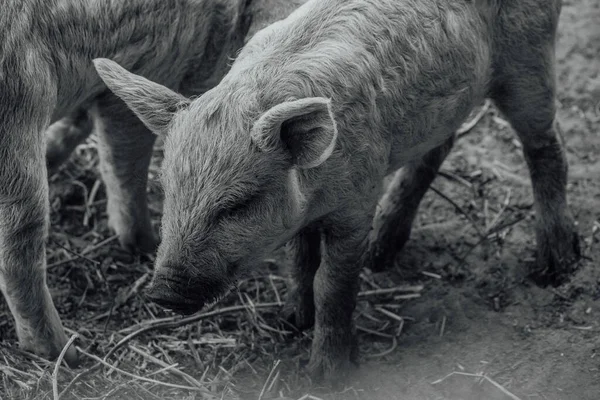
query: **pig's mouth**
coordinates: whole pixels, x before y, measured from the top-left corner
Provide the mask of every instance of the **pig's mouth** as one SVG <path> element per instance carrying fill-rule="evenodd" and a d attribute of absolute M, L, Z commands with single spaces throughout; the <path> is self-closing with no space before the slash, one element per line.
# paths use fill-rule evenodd
<path fill-rule="evenodd" d="M 146 295 L 149 300 L 164 308 L 179 314 L 186 315 L 193 314 L 205 308 L 213 306 L 230 293 L 235 286 L 235 282 L 228 280 L 217 282 L 203 282 L 194 284 L 190 281 L 185 285 L 171 278 L 159 279 L 151 286 Z"/>
<path fill-rule="evenodd" d="M 208 309 L 213 307 L 217 304 L 224 298 L 228 296 L 236 285 L 232 284 L 230 287 L 225 290 L 222 294 L 215 297 L 210 301 L 205 302 L 201 309 Z"/>

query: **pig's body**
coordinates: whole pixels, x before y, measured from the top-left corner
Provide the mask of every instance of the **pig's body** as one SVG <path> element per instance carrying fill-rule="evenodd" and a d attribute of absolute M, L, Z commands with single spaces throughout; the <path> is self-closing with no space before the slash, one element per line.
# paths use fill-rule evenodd
<path fill-rule="evenodd" d="M 299 9 L 287 19 L 273 24 L 259 33 L 256 38 L 245 46 L 221 86 L 207 96 L 218 102 L 229 92 L 236 92 L 241 104 L 261 104 L 264 110 L 289 98 L 322 97 L 331 99 L 339 134 L 335 152 L 343 156 L 337 164 L 331 160 L 322 169 L 332 169 L 320 184 L 324 186 L 323 195 L 311 218 L 317 218 L 348 202 L 354 207 L 371 207 L 352 203 L 364 201 L 363 195 L 371 200 L 380 195 L 380 178 L 408 164 L 420 162 L 430 150 L 442 145 L 444 157 L 450 149 L 453 134 L 469 113 L 492 89 L 493 57 L 502 58 L 501 54 L 493 55 L 494 28 L 494 17 L 500 8 L 496 1 L 480 1 L 477 8 L 467 1 L 407 1 L 399 2 L 341 2 L 333 7 L 331 2 L 311 3 Z M 410 168 L 404 170 L 397 186 L 404 186 L 404 197 L 396 201 L 388 212 L 404 215 L 376 215 L 375 226 L 386 224 L 380 231 L 389 242 L 384 253 L 379 255 L 391 260 L 403 243 L 401 230 L 409 230 L 421 196 L 414 193 L 420 189 L 424 193 L 443 159 L 433 153 L 432 165 L 423 166 L 415 182 L 411 182 Z M 369 254 L 367 265 L 374 268 L 381 262 Z M 381 253 L 377 247 L 385 244 L 372 239 L 372 252 Z M 419 187 L 414 190 L 405 190 L 409 184 Z M 394 195 L 393 187 L 387 197 Z M 424 177 L 433 172 L 429 180 Z"/>
<path fill-rule="evenodd" d="M 141 47 L 139 38 L 132 34 L 132 41 L 121 43 L 121 47 L 130 47 L 135 51 L 126 58 L 138 57 L 138 64 L 146 65 L 149 72 L 163 65 L 177 65 L 169 79 L 173 87 L 188 95 L 198 95 L 215 86 L 227 71 L 231 60 L 243 43 L 253 36 L 256 32 L 274 22 L 286 17 L 307 0 L 236 0 L 232 1 L 214 0 L 212 1 L 181 1 L 177 3 L 163 2 L 163 6 L 158 6 L 156 12 L 160 13 L 169 7 L 174 11 L 168 17 L 174 20 L 177 24 L 168 24 L 172 29 L 155 32 L 155 40 L 161 41 L 162 51 L 167 53 L 171 60 L 163 60 L 158 52 L 154 54 L 154 44 L 150 38 L 146 38 Z M 79 107 L 66 115 L 66 110 L 56 110 L 56 115 L 46 133 L 47 144 L 46 153 L 47 168 L 50 174 L 54 173 L 68 158 L 73 150 L 91 134 L 93 127 L 92 117 L 88 111 L 92 105 L 89 100 L 97 97 L 98 81 L 97 72 L 93 71 L 86 81 L 77 83 L 71 82 L 70 90 L 76 90 L 82 98 L 89 101 L 70 102 L 67 108 L 72 109 L 75 104 Z M 135 15 L 131 11 L 140 8 L 140 3 L 107 3 L 99 4 L 100 8 L 110 9 L 116 5 L 119 11 L 112 10 L 113 14 Z M 78 54 L 74 64 L 86 70 L 89 70 L 89 57 L 100 54 L 93 43 L 88 43 L 86 52 Z M 95 14 L 99 9 L 87 9 L 84 2 L 77 7 L 70 7 L 79 10 L 78 18 L 82 24 L 90 17 L 97 18 Z M 115 31 L 115 26 L 104 26 L 104 22 L 101 18 L 96 24 L 102 36 L 108 36 Z M 70 38 L 67 43 L 61 43 L 63 53 L 71 51 Z M 162 43 L 164 36 L 170 37 L 172 44 Z M 147 16 L 147 11 L 136 16 L 143 21 Z M 150 52 L 144 56 L 150 60 L 140 58 L 139 52 Z M 144 25 L 131 20 L 127 24 Z M 189 60 L 189 54 L 194 54 L 195 61 Z M 121 49 L 118 53 L 127 54 L 126 49 Z M 162 60 L 157 66 L 152 60 Z M 198 10 L 203 10 L 203 15 L 198 16 Z M 169 50 L 178 50 L 173 54 L 169 54 Z M 106 90 L 102 83 L 98 89 Z M 185 78 L 181 75 L 181 71 L 185 71 Z M 153 5 L 151 0 L 146 6 Z M 187 18 L 178 18 L 183 14 Z M 117 53 L 114 59 L 120 58 Z M 56 117 L 62 119 L 55 122 Z M 198 40 L 199 36 L 205 40 Z"/>
<path fill-rule="evenodd" d="M 260 32 L 242 51 L 221 85 L 206 95 L 217 103 L 229 92 L 233 92 L 251 107 L 257 104 L 262 107 L 261 111 L 292 98 L 323 97 L 331 99 L 339 134 L 335 151 L 343 164 L 342 169 L 331 172 L 348 181 L 348 187 L 359 188 L 362 175 L 366 177 L 365 193 L 370 192 L 377 179 L 426 153 L 446 141 L 460 125 L 475 105 L 486 95 L 491 76 L 490 27 L 485 25 L 479 11 L 465 1 L 426 2 L 409 0 L 400 2 L 373 1 L 357 2 L 311 2 L 295 11 L 288 19 L 276 23 Z"/>
<path fill-rule="evenodd" d="M 95 56 L 108 55 L 133 69 L 163 82 L 170 87 L 186 90 L 185 80 L 193 77 L 197 86 L 214 76 L 213 84 L 217 83 L 225 69 L 228 54 L 216 54 L 206 50 L 211 40 L 227 46 L 232 36 L 238 34 L 245 1 L 195 1 L 187 0 L 147 1 L 141 0 L 124 2 L 112 1 L 29 0 L 21 2 L 10 1 L 1 16 L 2 36 L 8 38 L 0 44 L 2 51 L 2 82 L 28 94 L 36 88 L 46 96 L 40 97 L 51 111 L 48 121 L 52 122 L 78 107 L 87 106 L 106 89 L 90 62 Z M 21 103 L 28 99 L 10 98 L 9 86 L 3 92 L 3 102 Z M 217 55 L 221 60 L 211 59 L 208 64 L 206 59 Z M 232 54 L 240 46 L 233 46 L 230 50 Z M 208 40 L 198 40 L 199 35 Z M 202 75 L 203 80 L 193 75 Z M 205 88 L 213 87 L 208 83 Z"/>
<path fill-rule="evenodd" d="M 256 261 L 288 240 L 294 252 L 296 286 L 290 310 L 298 326 L 315 325 L 310 367 L 316 375 L 332 378 L 345 372 L 355 354 L 352 317 L 366 243 L 384 175 L 401 166 L 405 167 L 403 194 L 410 204 L 393 216 L 395 224 L 410 224 L 419 200 L 451 146 L 453 133 L 474 106 L 488 94 L 504 112 L 521 138 L 532 177 L 537 213 L 538 259 L 549 276 L 566 267 L 576 255 L 576 238 L 565 195 L 567 165 L 554 118 L 553 44 L 561 1 L 436 0 L 311 0 L 287 18 L 257 33 L 246 45 L 222 83 L 192 102 L 155 84 L 131 74 L 107 60 L 96 60 L 96 67 L 107 84 L 156 134 L 166 134 L 163 173 L 165 196 L 161 241 L 149 297 L 158 303 L 181 312 L 193 312 L 206 303 L 219 298 Z M 430 167 L 432 171 L 421 184 L 418 178 Z M 182 104 L 179 110 L 167 111 L 170 104 Z"/>
<path fill-rule="evenodd" d="M 125 248 L 153 251 L 157 243 L 149 218 L 146 200 L 146 176 L 154 138 L 124 104 L 108 91 L 94 69 L 91 60 L 96 57 L 109 57 L 139 73 L 189 95 L 198 95 L 217 84 L 227 70 L 231 59 L 243 44 L 252 19 L 252 7 L 265 7 L 276 0 L 142 0 L 116 1 L 36 0 L 16 1 L 10 0 L 3 3 L 0 19 L 0 287 L 15 318 L 20 343 L 25 348 L 46 357 L 56 357 L 67 340 L 45 282 L 45 244 L 48 215 L 48 189 L 44 155 L 44 131 L 50 123 L 68 115 L 50 131 L 48 153 L 57 160 L 64 160 L 72 148 L 92 131 L 90 113 L 100 140 L 101 171 L 107 189 L 109 222 Z M 279 3 L 275 8 L 280 13 L 286 6 L 290 12 L 300 0 Z M 75 363 L 76 354 L 72 348 L 65 355 L 68 362 Z M 268 20 L 268 12 L 261 23 Z"/>

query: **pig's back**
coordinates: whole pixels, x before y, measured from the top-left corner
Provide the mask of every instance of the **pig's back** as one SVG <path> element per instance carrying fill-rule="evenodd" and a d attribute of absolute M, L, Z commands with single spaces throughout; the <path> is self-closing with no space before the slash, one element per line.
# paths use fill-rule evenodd
<path fill-rule="evenodd" d="M 441 2 L 433 0 L 311 0 L 284 20 L 258 32 L 242 52 L 233 67 L 232 72 L 248 73 L 257 86 L 259 100 L 266 104 L 306 96 L 324 96 L 332 99 L 341 130 L 385 131 L 388 137 L 409 149 L 437 129 L 451 129 L 465 117 L 472 102 L 483 96 L 489 73 L 488 34 L 486 27 L 472 4 L 465 0 L 452 0 Z"/>

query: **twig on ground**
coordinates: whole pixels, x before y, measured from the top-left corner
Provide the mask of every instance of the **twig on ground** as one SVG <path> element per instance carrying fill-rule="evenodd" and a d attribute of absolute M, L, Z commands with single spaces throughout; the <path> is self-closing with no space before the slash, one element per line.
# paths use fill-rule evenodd
<path fill-rule="evenodd" d="M 470 248 L 466 251 L 464 255 L 460 257 L 459 265 L 462 265 L 465 261 L 467 257 L 473 250 L 479 246 L 489 238 L 493 233 L 499 232 L 516 224 L 526 218 L 522 215 L 516 218 L 515 220 L 511 221 L 505 223 L 490 229 L 485 236 L 481 238 Z"/>
<path fill-rule="evenodd" d="M 381 307 L 377 307 L 374 309 L 385 315 L 399 322 L 403 322 L 404 320 L 404 318 L 392 312 Z"/>
<path fill-rule="evenodd" d="M 75 179 L 73 180 L 72 181 L 73 185 L 77 186 L 81 188 L 83 192 L 85 212 L 86 213 L 88 212 L 87 205 L 88 203 L 89 193 L 86 185 L 80 181 L 76 179 Z"/>
<path fill-rule="evenodd" d="M 367 313 L 360 312 L 359 316 L 363 316 L 368 319 L 374 322 L 379 323 L 383 323 L 384 321 L 380 319 L 377 318 L 371 314 Z"/>
<path fill-rule="evenodd" d="M 15 373 L 31 379 L 33 379 L 37 378 L 35 375 L 24 371 L 22 371 L 16 368 L 9 366 L 5 359 L 5 365 L 0 365 L 0 371 L 2 370 L 6 370 L 12 372 L 10 373 Z"/>
<path fill-rule="evenodd" d="M 271 273 L 269 276 L 269 282 L 272 288 L 276 298 L 277 302 L 282 303 L 279 293 L 279 292 L 274 282 L 273 276 Z"/>
<path fill-rule="evenodd" d="M 359 276 L 362 281 L 366 283 L 371 287 L 375 289 L 380 289 L 380 286 L 375 282 L 373 280 L 370 275 L 369 273 L 369 276 L 364 272 L 361 272 Z"/>
<path fill-rule="evenodd" d="M 267 388 L 273 386 L 274 379 L 276 379 L 278 375 L 278 368 L 281 362 L 280 360 L 276 360 L 276 361 L 267 378 L 264 384 L 258 397 L 258 400 L 262 400 L 266 392 L 267 394 Z M 273 378 L 273 382 L 271 382 L 272 380 Z"/>
<path fill-rule="evenodd" d="M 399 337 L 402 333 L 404 326 L 405 322 L 405 318 L 403 318 L 402 321 L 400 321 L 398 328 L 396 330 L 395 337 Z"/>
<path fill-rule="evenodd" d="M 307 394 L 298 399 L 299 400 L 324 400 L 321 398 L 317 397 Z"/>
<path fill-rule="evenodd" d="M 486 375 L 479 373 L 477 374 L 454 371 L 446 376 L 431 383 L 433 385 L 439 384 L 448 378 L 452 376 L 457 375 L 477 378 L 486 380 L 487 381 L 498 389 L 504 394 L 513 400 L 522 400 L 510 392 L 505 388 L 501 385 Z"/>
<path fill-rule="evenodd" d="M 50 239 L 53 243 L 59 247 L 60 247 L 70 254 L 75 256 L 75 258 L 71 258 L 68 260 L 74 260 L 78 258 L 85 259 L 83 260 L 87 261 L 96 266 L 100 266 L 100 262 L 91 259 L 87 257 L 82 253 L 78 253 L 70 249 L 58 242 L 52 239 Z M 50 268 L 60 265 L 62 265 L 58 263 L 66 263 L 65 260 L 54 263 L 47 265 L 47 269 Z"/>
<path fill-rule="evenodd" d="M 87 227 L 89 224 L 89 220 L 92 214 L 91 211 L 91 205 L 94 201 L 98 191 L 101 186 L 101 180 L 97 179 L 94 184 L 89 194 L 89 196 L 85 204 L 85 210 L 83 222 L 83 226 Z"/>
<path fill-rule="evenodd" d="M 356 325 L 356 329 L 363 332 L 373 335 L 385 338 L 392 338 L 395 336 L 390 334 L 389 334 L 370 329 L 359 325 Z"/>
<path fill-rule="evenodd" d="M 500 218 L 510 203 L 511 194 L 512 192 L 510 188 L 508 188 L 506 197 L 500 209 L 493 219 L 490 223 L 488 227 L 486 227 L 486 235 L 489 235 L 490 231 L 496 226 Z"/>
<path fill-rule="evenodd" d="M 434 273 L 426 271 L 421 271 L 421 274 L 435 279 L 442 279 L 442 276 L 436 273 Z"/>
<path fill-rule="evenodd" d="M 163 319 L 156 323 L 152 321 L 145 326 L 135 331 L 128 335 L 120 341 L 105 355 L 104 359 L 107 359 L 121 347 L 140 334 L 153 330 L 175 328 L 179 327 L 199 321 L 203 319 L 209 318 L 224 314 L 243 311 L 247 311 L 249 307 L 247 306 L 232 306 L 204 313 L 199 313 L 188 317 L 182 318 L 178 316 Z M 274 303 L 253 304 L 254 309 L 260 309 L 277 308 L 282 306 L 282 303 Z"/>
<path fill-rule="evenodd" d="M 462 136 L 467 133 L 478 123 L 488 110 L 492 102 L 488 99 L 486 99 L 484 104 L 475 116 L 470 120 L 462 124 L 462 125 L 456 132 L 457 137 Z"/>
<path fill-rule="evenodd" d="M 77 256 L 75 257 L 55 262 L 47 265 L 47 270 L 69 263 L 79 258 L 82 258 L 95 264 L 95 265 L 99 264 L 98 262 L 90 259 L 84 256 L 84 255 L 96 250 L 110 243 L 118 238 L 118 235 L 114 235 L 96 244 L 85 249 L 79 253 L 74 252 L 66 248 L 66 250 Z"/>
<path fill-rule="evenodd" d="M 393 296 L 393 299 L 396 300 L 408 300 L 421 297 L 421 294 L 419 293 L 413 293 L 411 294 L 397 295 Z"/>
<path fill-rule="evenodd" d="M 80 336 L 76 333 L 71 336 L 71 337 L 63 348 L 56 361 L 55 367 L 52 374 L 52 378 L 53 396 L 54 400 L 59 400 L 58 383 L 58 376 L 59 368 L 63 360 L 66 353 L 75 340 Z"/>
<path fill-rule="evenodd" d="M 467 219 L 471 224 L 477 233 L 480 238 L 484 237 L 484 234 L 470 215 L 466 211 L 450 198 L 439 190 L 432 186 L 429 188 L 435 193 L 451 204 L 457 211 L 467 218 Z"/>
<path fill-rule="evenodd" d="M 392 339 L 392 345 L 387 349 L 379 353 L 371 355 L 366 355 L 367 358 L 380 358 L 385 356 L 391 353 L 396 349 L 398 344 L 397 340 L 395 336 L 393 336 Z"/>
<path fill-rule="evenodd" d="M 248 308 L 245 306 L 234 306 L 194 315 L 184 318 L 176 316 L 153 321 L 141 328 L 133 332 L 125 337 L 110 349 L 104 357 L 103 364 L 110 357 L 120 348 L 126 344 L 135 337 L 152 330 L 175 328 L 196 322 L 200 320 L 235 312 L 244 311 Z M 60 395 L 67 392 L 75 383 L 85 376 L 101 367 L 102 363 L 96 363 L 87 370 L 82 372 L 75 376 L 63 390 Z M 281 307 L 282 303 L 265 303 L 263 304 L 255 304 L 254 307 L 258 309 L 274 308 Z"/>
<path fill-rule="evenodd" d="M 443 316 L 440 331 L 439 336 L 441 337 L 443 336 L 445 332 L 446 320 L 447 320 L 446 316 Z"/>
<path fill-rule="evenodd" d="M 439 170 L 438 175 L 452 181 L 455 181 L 472 190 L 473 189 L 473 185 L 468 181 L 460 176 L 450 171 L 446 170 Z"/>
<path fill-rule="evenodd" d="M 399 337 L 401 334 L 403 330 L 404 326 L 404 324 L 407 318 L 398 315 L 382 307 L 382 305 L 377 305 L 374 309 L 379 312 L 394 320 L 398 322 L 399 324 L 396 330 L 394 337 Z"/>
<path fill-rule="evenodd" d="M 166 366 L 154 371 L 147 373 L 146 377 L 150 377 L 156 375 L 167 372 L 170 372 L 178 367 L 178 363 L 174 363 L 176 364 L 168 365 Z"/>
<path fill-rule="evenodd" d="M 85 351 L 78 346 L 77 350 L 83 354 L 101 364 L 126 376 L 130 377 L 134 379 L 152 383 L 159 385 L 168 387 L 173 388 L 186 390 L 200 392 L 208 396 L 214 397 L 214 394 L 210 393 L 208 390 L 190 386 L 178 385 L 147 378 L 142 376 L 136 375 L 132 373 L 125 371 L 112 365 L 101 358 Z"/>
<path fill-rule="evenodd" d="M 358 298 L 362 298 L 374 296 L 392 294 L 400 292 L 419 292 L 424 289 L 424 285 L 416 285 L 412 286 L 408 285 L 402 285 L 404 286 L 399 286 L 391 288 L 385 288 L 369 290 L 363 291 L 358 293 Z"/>
<path fill-rule="evenodd" d="M 129 349 L 145 358 L 154 363 L 164 368 L 172 367 L 163 361 L 135 347 L 130 344 L 128 347 Z M 202 384 L 193 377 L 186 373 L 176 368 L 173 368 L 169 371 L 173 374 L 178 376 L 182 378 L 192 385 L 201 388 L 205 388 Z"/>

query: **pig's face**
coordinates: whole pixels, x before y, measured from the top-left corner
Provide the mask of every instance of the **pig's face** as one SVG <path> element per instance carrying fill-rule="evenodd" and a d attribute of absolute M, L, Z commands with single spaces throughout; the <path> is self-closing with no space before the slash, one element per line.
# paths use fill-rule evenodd
<path fill-rule="evenodd" d="M 329 100 L 321 98 L 310 98 L 284 102 L 262 110 L 249 98 L 219 86 L 191 103 L 165 88 L 131 74 L 109 61 L 97 61 L 96 65 L 101 76 L 112 90 L 123 99 L 153 132 L 166 135 L 162 179 L 165 195 L 161 245 L 158 251 L 154 276 L 148 295 L 150 299 L 166 307 L 182 313 L 194 312 L 225 295 L 242 274 L 266 255 L 292 237 L 305 223 L 310 200 L 299 170 L 319 166 L 332 154 L 337 134 Z"/>
<path fill-rule="evenodd" d="M 231 99 L 220 101 L 210 92 L 175 117 L 165 141 L 165 158 L 163 162 L 162 180 L 165 196 L 162 223 L 162 239 L 156 262 L 153 292 L 158 303 L 174 309 L 195 311 L 205 303 L 214 301 L 226 293 L 246 269 L 257 262 L 284 238 L 293 233 L 302 218 L 301 210 L 294 205 L 294 197 L 290 192 L 288 173 L 291 166 L 282 153 L 263 151 L 254 144 L 249 133 L 249 124 L 237 115 Z"/>

